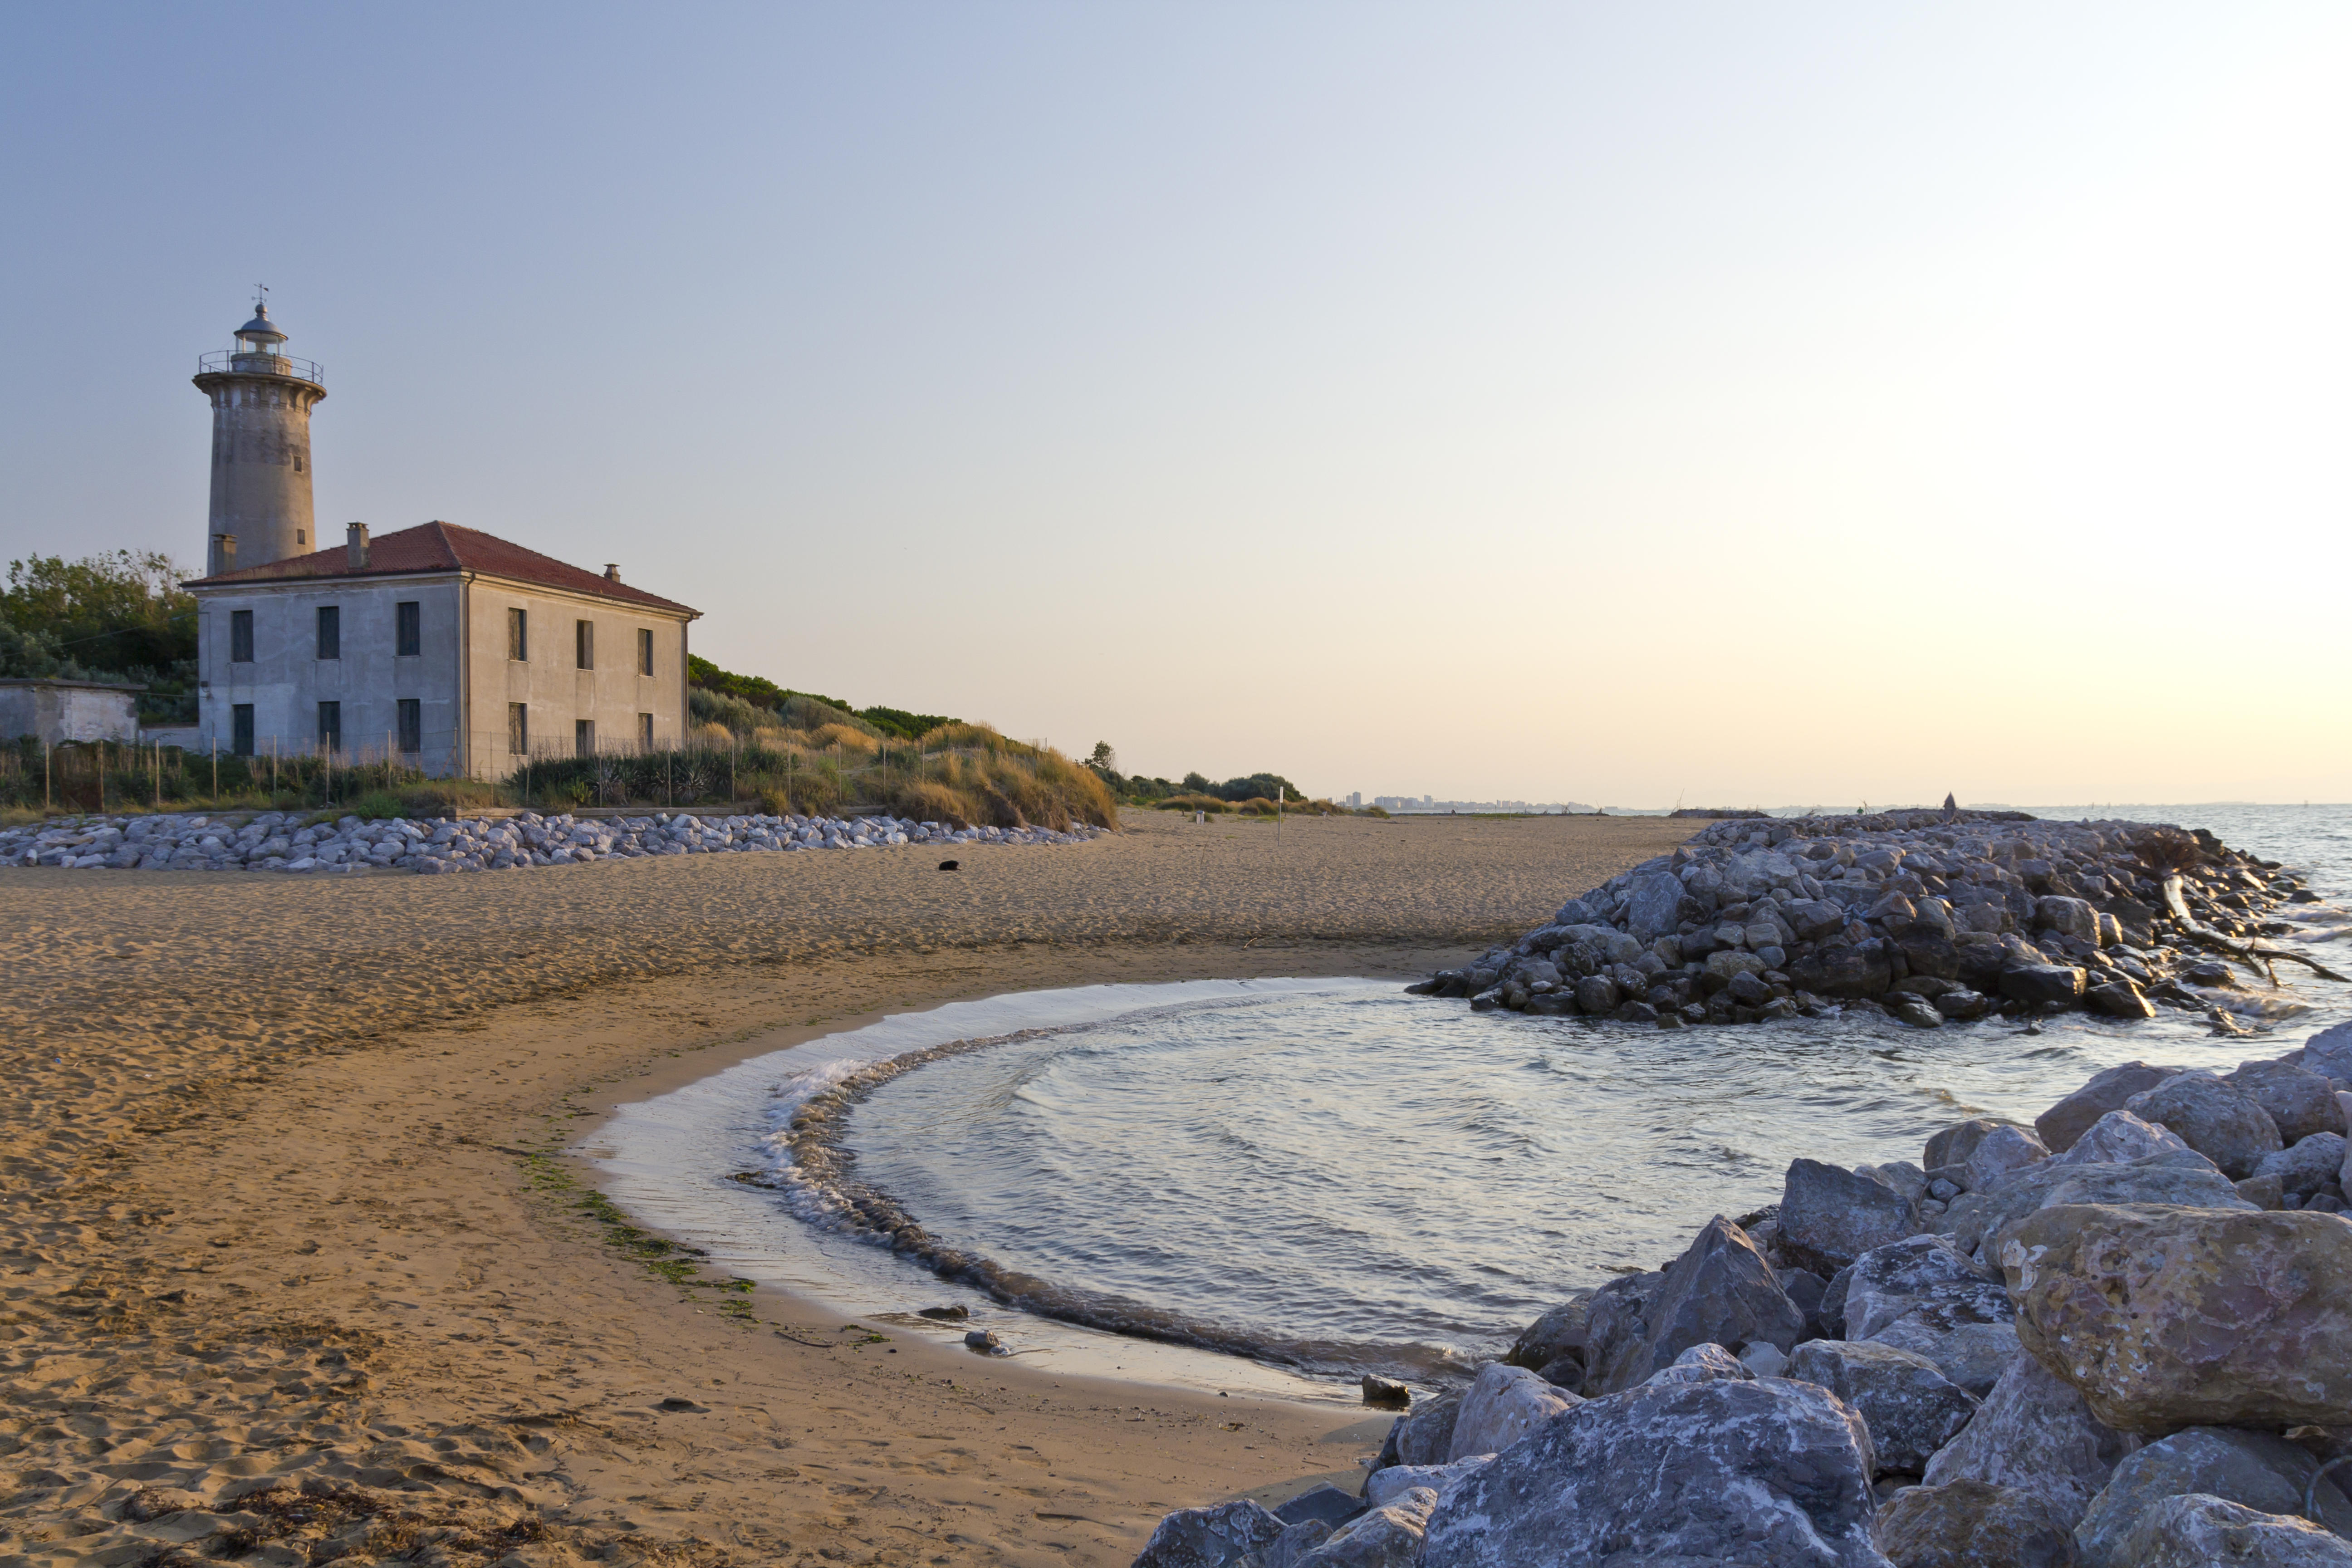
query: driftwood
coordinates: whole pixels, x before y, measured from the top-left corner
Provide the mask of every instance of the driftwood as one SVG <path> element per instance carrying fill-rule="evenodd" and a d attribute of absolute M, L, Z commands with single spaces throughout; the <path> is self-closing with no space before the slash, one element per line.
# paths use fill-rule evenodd
<path fill-rule="evenodd" d="M 2342 984 L 2352 984 L 2351 980 L 2302 953 L 2283 949 L 2242 943 L 2197 921 L 2186 904 L 2182 879 L 2177 876 L 2167 876 L 2162 882 L 2163 894 L 2169 912 L 2189 939 L 2204 946 L 2230 954 L 2263 976 L 2273 989 L 2278 986 L 2273 962 L 2283 960 L 2305 965 L 2321 977 Z"/>

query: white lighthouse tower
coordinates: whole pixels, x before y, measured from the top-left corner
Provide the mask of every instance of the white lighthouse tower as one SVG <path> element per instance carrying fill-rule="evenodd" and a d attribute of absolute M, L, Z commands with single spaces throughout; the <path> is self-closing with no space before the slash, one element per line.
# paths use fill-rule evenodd
<path fill-rule="evenodd" d="M 320 548 L 314 525 L 310 432 L 310 409 L 326 395 L 319 365 L 280 353 L 286 335 L 269 320 L 265 303 L 257 303 L 255 316 L 234 333 L 236 348 L 203 355 L 194 384 L 208 395 L 214 411 L 207 574 L 216 574 L 313 552 Z"/>

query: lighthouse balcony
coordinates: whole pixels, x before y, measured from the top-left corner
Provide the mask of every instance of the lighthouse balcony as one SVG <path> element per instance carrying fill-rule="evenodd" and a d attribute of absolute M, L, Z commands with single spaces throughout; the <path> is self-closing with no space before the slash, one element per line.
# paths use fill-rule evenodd
<path fill-rule="evenodd" d="M 323 382 L 322 368 L 314 362 L 281 354 L 244 351 L 217 351 L 199 356 L 199 374 L 239 374 L 285 376 L 318 383 Z"/>

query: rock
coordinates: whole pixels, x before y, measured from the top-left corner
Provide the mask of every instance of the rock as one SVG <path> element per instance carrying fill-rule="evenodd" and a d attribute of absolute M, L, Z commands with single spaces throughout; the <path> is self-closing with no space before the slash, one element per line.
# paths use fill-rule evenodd
<path fill-rule="evenodd" d="M 2046 1146 L 2053 1152 L 2063 1152 L 2105 1113 L 2122 1109 L 2128 1099 L 2153 1087 L 2183 1069 L 2133 1061 L 2103 1070 L 2035 1120 L 2035 1128 Z"/>
<path fill-rule="evenodd" d="M 1524 1568 L 1536 1564 L 1654 1564 L 1660 1568 L 1695 1568 L 1698 1564 L 1769 1564 L 1789 1568 L 1886 1568 L 1873 1542 L 1872 1447 L 1862 1419 L 1824 1390 L 1799 1381 L 1720 1381 L 1699 1384 L 1654 1384 L 1587 1403 L 1548 1424 L 1497 1458 L 1440 1503 L 1430 1521 L 1423 1568 Z"/>
<path fill-rule="evenodd" d="M 2097 1163 L 2124 1163 L 2165 1152 L 2193 1152 L 2186 1142 L 2166 1127 L 2148 1122 L 2129 1111 L 2118 1110 L 2103 1115 L 2063 1152 L 2053 1157 L 2053 1165 L 2062 1167 Z"/>
<path fill-rule="evenodd" d="M 1759 1342 L 1748 1345 L 1741 1350 L 1737 1359 L 1754 1377 L 1781 1376 L 1787 1372 L 1790 1357 L 1769 1342 Z"/>
<path fill-rule="evenodd" d="M 1979 992 L 1963 986 L 1957 986 L 1938 994 L 1934 1000 L 1934 1005 L 1946 1018 L 1956 1022 L 1971 1020 L 1981 1016 L 1990 1006 L 1990 1001 Z"/>
<path fill-rule="evenodd" d="M 1667 1272 L 1643 1309 L 1645 1331 L 1638 1353 L 1613 1360 L 1601 1382 L 1587 1385 L 1605 1394 L 1634 1385 L 1671 1363 L 1685 1351 L 1700 1344 L 1737 1345 L 1761 1340 L 1785 1351 L 1796 1343 L 1803 1329 L 1803 1313 L 1780 1288 L 1772 1268 L 1746 1231 L 1719 1215 L 1712 1219 Z"/>
<path fill-rule="evenodd" d="M 974 1329 L 967 1331 L 963 1337 L 963 1343 L 969 1348 L 992 1354 L 1001 1353 L 1004 1348 L 1002 1339 L 995 1331 L 982 1329 Z"/>
<path fill-rule="evenodd" d="M 1865 1252 L 1916 1233 L 1920 1229 L 1916 1205 L 1888 1187 L 1841 1167 L 1801 1158 L 1792 1162 L 1786 1173 L 1779 1218 L 1780 1249 L 1792 1262 L 1822 1274 L 1833 1274 Z"/>
<path fill-rule="evenodd" d="M 1442 1497 L 1495 1458 L 1492 1451 L 1468 1456 L 1443 1466 L 1426 1467 L 1396 1467 L 1377 1472 L 1368 1479 L 1363 1504 L 1375 1509 L 1388 1506 L 1402 1500 L 1405 1493 L 1416 1488 L 1424 1488 Z"/>
<path fill-rule="evenodd" d="M 1982 1139 L 2003 1124 L 1980 1116 L 1948 1126 L 1930 1136 L 1925 1146 L 1922 1163 L 1926 1170 L 1932 1171 L 1948 1166 L 1962 1166 Z"/>
<path fill-rule="evenodd" d="M 2158 1085 L 2132 1097 L 2124 1107 L 2145 1121 L 2164 1125 L 2234 1180 L 2251 1174 L 2263 1156 L 2283 1147 L 2277 1126 L 2252 1096 L 2205 1071 L 2194 1070 L 2174 1075 Z"/>
<path fill-rule="evenodd" d="M 2155 1017 L 2157 1010 L 2133 981 L 2125 976 L 2116 976 L 2088 987 L 2084 994 L 2085 1004 L 2094 1011 L 2111 1017 L 2143 1020 Z"/>
<path fill-rule="evenodd" d="M 2347 1155 L 2347 1139 L 2334 1132 L 2318 1132 L 2300 1140 L 2294 1146 L 2265 1156 L 2255 1171 L 2255 1178 L 2273 1178 L 2278 1182 L 2282 1194 L 2290 1192 L 2307 1198 L 2326 1184 L 2339 1184 Z"/>
<path fill-rule="evenodd" d="M 2070 1530 L 2108 1480 L 2117 1462 L 2137 1447 L 2137 1440 L 2097 1422 L 2076 1390 L 2029 1354 L 2017 1357 L 1960 1434 L 1929 1459 L 1923 1476 L 1932 1488 L 1966 1480 L 2021 1490 L 2041 1498 Z"/>
<path fill-rule="evenodd" d="M 1691 1347 L 1646 1381 L 1647 1384 L 1703 1383 L 1721 1380 L 1751 1381 L 1759 1374 L 1720 1344 L 1707 1343 Z"/>
<path fill-rule="evenodd" d="M 1320 1483 L 1275 1507 L 1271 1511 L 1288 1527 L 1314 1521 L 1334 1527 L 1365 1510 L 1364 1501 L 1328 1483 Z"/>
<path fill-rule="evenodd" d="M 1606 975 L 1595 974 L 1580 978 L 1575 984 L 1575 997 L 1580 1012 L 1597 1016 L 1604 1016 L 1613 1012 L 1622 999 L 1616 983 Z"/>
<path fill-rule="evenodd" d="M 1832 941 L 1822 942 L 1811 952 L 1790 962 L 1788 973 L 1792 985 L 1825 997 L 1874 996 L 1883 994 L 1893 982 L 1887 945 L 1874 939 L 1857 943 Z"/>
<path fill-rule="evenodd" d="M 1923 1308 L 1937 1307 L 1949 1321 L 2006 1321 L 2013 1318 L 2004 1282 L 1998 1270 L 1981 1267 L 1937 1236 L 1917 1236 L 1876 1248 L 1858 1258 L 1847 1276 L 1843 1311 L 1844 1336 L 1849 1340 L 1867 1340 Z"/>
<path fill-rule="evenodd" d="M 2078 1562 L 2073 1533 L 2046 1500 L 2034 1492 L 1962 1479 L 1941 1486 L 1911 1487 L 1901 1491 L 1880 1510 L 1876 1527 L 1879 1545 L 1897 1568 L 2072 1568 Z"/>
<path fill-rule="evenodd" d="M 1619 1277 L 1596 1290 L 1589 1302 L 1585 1373 L 1580 1392 L 1600 1392 L 1612 1386 L 1612 1378 L 1640 1352 L 1649 1332 L 1643 1311 L 1664 1280 L 1664 1270 Z"/>
<path fill-rule="evenodd" d="M 1565 1356 L 1574 1355 L 1580 1366 L 1587 1342 L 1587 1318 L 1591 1292 L 1580 1289 L 1573 1299 L 1546 1312 L 1518 1336 L 1505 1359 L 1510 1363 L 1538 1371 Z"/>
<path fill-rule="evenodd" d="M 1332 1533 L 1318 1549 L 1298 1559 L 1294 1568 L 1412 1568 L 1423 1561 L 1427 1521 L 1440 1500 L 1435 1490 L 1415 1488 L 1388 1505 L 1370 1510 Z"/>
<path fill-rule="evenodd" d="M 1424 1405 L 1399 1421 L 1395 1429 L 1397 1440 L 1396 1464 L 1415 1467 L 1436 1467 L 1451 1461 L 1453 1435 L 1462 1404 L 1462 1394 L 1446 1394 Z"/>
<path fill-rule="evenodd" d="M 1967 1424 L 1979 1406 L 1978 1399 L 1945 1377 L 1928 1358 L 1886 1345 L 1820 1340 L 1800 1344 L 1788 1360 L 1788 1375 L 1825 1387 L 1860 1413 L 1867 1423 L 1881 1471 L 1916 1472 Z"/>
<path fill-rule="evenodd" d="M 1363 1401 L 1367 1405 L 1400 1407 L 1411 1405 L 1410 1388 L 1401 1381 L 1374 1374 L 1363 1374 L 1360 1384 Z"/>
<path fill-rule="evenodd" d="M 2097 1418 L 2116 1429 L 2158 1435 L 2192 1425 L 2268 1426 L 2340 1424 L 2352 1404 L 2352 1226 L 2326 1214 L 2064 1205 L 2040 1209 L 2004 1233 L 2000 1248 L 2026 1349 L 2079 1389 Z"/>
<path fill-rule="evenodd" d="M 2055 1160 L 2018 1173 L 1990 1193 L 1965 1194 L 1950 1205 L 1941 1224 L 1964 1250 L 1992 1249 L 2001 1231 L 2038 1209 L 2064 1205 L 2156 1205 L 2233 1210 L 2252 1208 L 2227 1177 L 2192 1150 L 2159 1153 L 2126 1163 L 2062 1166 Z"/>
<path fill-rule="evenodd" d="M 1916 920 L 1895 939 L 1895 944 L 1911 976 L 1928 976 L 1956 982 L 1961 974 L 1960 956 L 1950 931 L 1927 920 Z M 1941 924 L 1948 928 L 1948 916 Z"/>
<path fill-rule="evenodd" d="M 1576 1395 L 1566 1394 L 1528 1370 L 1492 1362 L 1482 1367 L 1471 1388 L 1464 1395 L 1449 1447 L 1449 1460 L 1455 1461 L 1476 1455 L 1496 1453 L 1509 1447 L 1532 1427 L 1581 1402 Z"/>
<path fill-rule="evenodd" d="M 2326 1530 L 2297 1518 L 2261 1512 L 2216 1497 L 2189 1493 L 2163 1500 L 2149 1509 L 2123 1547 L 2135 1568 L 2213 1568 L 2221 1564 L 2245 1565 L 2249 1568 L 2352 1568 L 2352 1546 Z"/>
<path fill-rule="evenodd" d="M 1271 1544 L 1286 1527 L 1274 1513 L 1253 1500 L 1241 1500 L 1207 1508 L 1181 1510 L 1164 1516 L 1134 1563 L 1134 1568 L 1226 1568 L 1249 1553 Z"/>
<path fill-rule="evenodd" d="M 2032 1005 L 2074 1005 L 2081 1000 L 2085 990 L 2086 973 L 2081 968 L 2044 963 L 2023 963 L 2003 968 L 1998 980 L 2001 994 L 2013 1001 Z"/>
<path fill-rule="evenodd" d="M 2198 1426 L 2150 1443 L 2123 1459 L 2075 1529 L 2084 1568 L 2137 1568 L 2126 1542 L 2148 1510 L 2165 1498 L 2190 1494 L 2211 1495 L 2265 1513 L 2304 1515 L 2306 1491 L 2316 1474 L 2319 1463 L 2303 1449 L 2270 1433 Z M 2315 1495 L 2321 1522 L 2341 1534 L 2352 1533 L 2352 1509 L 2331 1479 L 2321 1479 Z"/>
<path fill-rule="evenodd" d="M 2334 1079 L 2352 1079 L 2352 1023 L 2344 1023 L 2321 1030 L 2309 1037 L 2302 1048 L 2299 1065 L 2307 1070 Z"/>
<path fill-rule="evenodd" d="M 2099 945 L 2100 932 L 2096 909 L 2086 900 L 2063 896 L 2048 896 L 2036 900 L 2034 918 L 2040 929 L 2052 930 L 2094 946 Z"/>
<path fill-rule="evenodd" d="M 1944 1021 L 1942 1013 L 1926 1000 L 1915 994 L 1889 994 L 1885 1000 L 1887 1012 L 1899 1021 L 1917 1028 L 1939 1028 Z"/>
<path fill-rule="evenodd" d="M 2050 1158 L 2050 1152 L 2037 1134 L 2013 1125 L 1998 1125 L 1983 1136 L 1965 1160 L 1966 1185 L 1971 1191 L 1985 1190 L 2011 1173 Z"/>
<path fill-rule="evenodd" d="M 1629 891 L 1625 922 L 1632 934 L 1645 942 L 1679 932 L 1686 894 L 1683 882 L 1672 873 L 1662 872 L 1634 878 Z"/>
<path fill-rule="evenodd" d="M 2222 1080 L 2252 1098 L 2271 1117 L 2284 1145 L 2291 1146 L 2316 1133 L 2345 1133 L 2344 1117 L 2336 1101 L 2328 1077 L 2290 1062 L 2264 1060 L 2243 1063 Z"/>

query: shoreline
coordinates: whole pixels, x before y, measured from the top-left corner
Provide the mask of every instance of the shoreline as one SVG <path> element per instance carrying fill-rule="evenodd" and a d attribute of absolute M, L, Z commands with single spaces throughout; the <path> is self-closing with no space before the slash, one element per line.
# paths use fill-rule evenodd
<path fill-rule="evenodd" d="M 824 1548 L 866 1561 L 1126 1562 L 1169 1507 L 1354 1473 L 1385 1424 L 1267 1399 L 1167 1394 L 992 1363 L 900 1336 L 879 1342 L 780 1294 L 753 1292 L 758 1333 L 728 1318 L 719 1290 L 669 1282 L 590 1210 L 579 1162 L 529 1157 L 664 1083 L 705 1076 L 788 1033 L 809 1039 L 881 1013 L 1052 984 L 1315 972 L 1410 977 L 1445 952 L 1521 923 L 1577 879 L 1633 863 L 1681 836 L 1664 824 L 1383 824 L 1294 822 L 1280 845 L 1244 826 L 1153 824 L 1059 857 L 974 853 L 956 879 L 899 857 L 728 857 L 640 861 L 551 879 L 89 879 L 37 869 L 0 875 L 14 1098 L 5 1176 L 8 1398 L 28 1419 L 9 1457 L 26 1484 L 0 1514 L 0 1550 L 45 1564 L 244 1531 L 261 1542 L 326 1538 L 378 1552 L 398 1533 L 446 1529 L 455 1560 L 492 1562 L 524 1545 L 551 1565 L 587 1552 L 698 1562 L 800 1559 Z"/>

